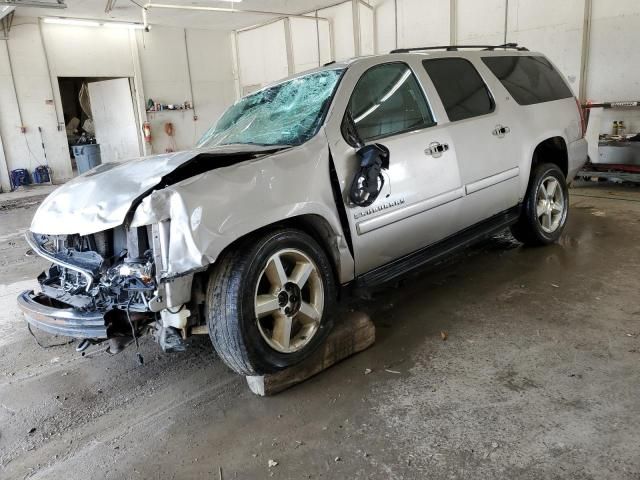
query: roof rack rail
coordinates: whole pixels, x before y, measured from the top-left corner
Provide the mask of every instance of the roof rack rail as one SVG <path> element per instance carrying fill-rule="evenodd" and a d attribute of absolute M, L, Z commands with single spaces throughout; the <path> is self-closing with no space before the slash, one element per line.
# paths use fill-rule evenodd
<path fill-rule="evenodd" d="M 407 53 L 419 51 L 441 50 L 452 51 L 457 51 L 460 49 L 479 49 L 488 51 L 492 51 L 498 49 L 514 49 L 520 51 L 529 51 L 526 47 L 522 47 L 515 43 L 508 43 L 500 45 L 450 45 L 426 47 L 402 48 L 393 50 L 389 53 Z"/>

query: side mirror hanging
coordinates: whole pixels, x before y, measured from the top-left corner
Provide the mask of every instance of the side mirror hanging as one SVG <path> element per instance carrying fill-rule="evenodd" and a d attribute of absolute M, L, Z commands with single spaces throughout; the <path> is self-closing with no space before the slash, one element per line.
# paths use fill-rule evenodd
<path fill-rule="evenodd" d="M 360 163 L 360 167 L 355 175 L 350 187 L 349 196 L 350 201 L 354 204 L 361 207 L 366 207 L 374 203 L 383 188 L 385 181 L 381 170 L 389 168 L 389 150 L 384 146 L 380 144 L 371 144 L 360 148 L 357 153 Z"/>

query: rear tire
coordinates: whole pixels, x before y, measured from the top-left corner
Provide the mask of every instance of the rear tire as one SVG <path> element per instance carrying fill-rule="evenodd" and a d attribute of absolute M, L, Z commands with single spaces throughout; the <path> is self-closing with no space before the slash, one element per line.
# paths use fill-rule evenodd
<path fill-rule="evenodd" d="M 326 338 L 332 327 L 336 288 L 333 270 L 325 252 L 315 240 L 305 233 L 294 229 L 273 230 L 260 237 L 251 238 L 221 256 L 211 274 L 207 291 L 206 308 L 210 337 L 217 353 L 230 368 L 241 375 L 260 375 L 274 372 L 296 364 L 308 357 Z"/>
<path fill-rule="evenodd" d="M 558 240 L 565 226 L 568 214 L 569 197 L 565 176 L 558 166 L 550 163 L 539 165 L 533 170 L 519 220 L 511 228 L 511 232 L 516 239 L 529 246 L 538 246 L 551 244 Z"/>

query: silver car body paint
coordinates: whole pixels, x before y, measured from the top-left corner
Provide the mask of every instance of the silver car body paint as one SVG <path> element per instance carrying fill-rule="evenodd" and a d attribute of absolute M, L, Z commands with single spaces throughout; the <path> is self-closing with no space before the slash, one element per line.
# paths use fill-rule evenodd
<path fill-rule="evenodd" d="M 188 150 L 174 153 L 150 156 L 122 162 L 105 163 L 77 177 L 61 186 L 46 198 L 37 210 L 31 224 L 30 230 L 35 233 L 52 235 L 75 234 L 84 235 L 102 231 L 122 225 L 128 212 L 136 199 L 158 185 L 162 178 L 201 153 L 212 153 L 220 155 L 273 149 L 272 147 L 238 146 L 226 146 L 213 149 Z"/>
<path fill-rule="evenodd" d="M 359 59 L 347 71 L 340 85 L 327 121 L 326 130 L 342 189 L 345 195 L 357 165 L 355 149 L 343 138 L 340 127 L 352 92 L 358 80 L 369 69 L 382 63 L 402 62 L 409 66 L 421 85 L 437 124 L 428 128 L 375 140 L 390 149 L 390 166 L 383 192 L 371 207 L 346 206 L 353 239 L 356 276 L 436 242 L 521 202 L 526 192 L 534 150 L 539 143 L 551 137 L 562 137 L 567 144 L 569 168 L 567 182 L 571 180 L 587 159 L 586 143 L 581 134 L 580 116 L 573 98 L 538 104 L 527 107 L 519 106 L 481 60 L 482 56 L 505 55 L 540 55 L 530 52 L 463 52 L 393 54 Z M 476 68 L 489 88 L 496 102 L 496 109 L 490 114 L 451 123 L 434 86 L 422 65 L 423 59 L 459 57 L 469 60 Z M 432 142 L 447 144 L 450 149 L 437 159 L 424 152 Z M 509 126 L 511 132 L 502 139 L 492 134 L 497 125 Z M 376 211 L 376 205 L 394 204 Z"/>
<path fill-rule="evenodd" d="M 251 232 L 286 219 L 305 216 L 323 221 L 330 229 L 329 235 L 334 258 L 341 281 L 346 282 L 353 278 L 353 261 L 343 234 L 329 178 L 329 151 L 323 130 L 306 144 L 257 159 L 246 161 L 230 167 L 212 170 L 154 192 L 144 199 L 133 216 L 132 226 L 140 226 L 170 219 L 168 266 L 165 275 L 171 277 L 212 263 L 223 249 L 236 240 Z"/>
<path fill-rule="evenodd" d="M 177 276 L 212 264 L 225 247 L 244 235 L 274 223 L 304 215 L 320 219 L 327 225 L 340 282 L 344 283 L 365 272 L 446 237 L 521 202 L 526 191 L 534 148 L 546 138 L 561 137 L 567 144 L 569 159 L 568 182 L 587 159 L 586 141 L 582 138 L 579 115 L 573 98 L 524 107 L 517 104 L 480 59 L 487 55 L 538 55 L 531 52 L 436 52 L 365 57 L 328 67 L 347 69 L 334 97 L 323 128 L 307 143 L 270 155 L 202 173 L 165 188 L 153 190 L 164 176 L 204 151 L 196 150 L 135 160 L 116 166 L 104 165 L 60 187 L 40 206 L 31 226 L 32 231 L 45 234 L 96 233 L 122 224 L 138 198 L 147 193 L 133 215 L 133 226 L 169 221 L 166 277 Z M 377 141 L 390 149 L 390 164 L 384 190 L 372 206 L 364 208 L 349 205 L 346 193 L 357 166 L 356 150 L 342 137 L 341 126 L 351 93 L 361 75 L 370 67 L 389 62 L 403 62 L 409 66 L 421 84 L 437 124 L 432 127 L 391 136 Z M 451 123 L 433 85 L 421 63 L 425 58 L 462 57 L 471 61 L 488 85 L 497 106 L 491 114 Z M 343 233 L 329 178 L 330 157 L 334 163 L 343 196 L 354 253 L 352 258 Z M 447 143 L 450 149 L 438 158 L 424 154 L 432 142 Z M 499 125 L 508 126 L 511 132 L 501 139 L 491 133 Z M 243 147 L 222 147 L 207 151 L 215 153 L 236 152 Z M 255 145 L 245 150 L 256 151 Z"/>

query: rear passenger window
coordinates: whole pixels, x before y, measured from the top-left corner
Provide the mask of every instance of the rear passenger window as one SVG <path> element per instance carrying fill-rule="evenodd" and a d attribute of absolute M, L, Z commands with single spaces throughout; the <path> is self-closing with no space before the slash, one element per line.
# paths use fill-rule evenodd
<path fill-rule="evenodd" d="M 541 56 L 496 56 L 494 57 L 483 57 L 483 61 L 492 72 L 501 82 L 518 104 L 523 105 L 528 105 L 568 98 L 574 96 L 562 78 L 547 59 Z"/>
<path fill-rule="evenodd" d="M 443 103 L 450 121 L 456 121 L 491 113 L 495 107 L 493 99 L 486 85 L 473 65 L 467 60 L 459 58 L 443 58 L 441 59 L 432 59 L 423 61 L 423 65 L 431 79 Z"/>
<path fill-rule="evenodd" d="M 408 66 L 403 63 L 391 63 L 377 66 L 370 69 L 363 74 L 354 89 L 349 105 L 349 111 L 352 116 L 359 135 L 363 141 L 375 139 L 413 130 L 420 129 L 435 125 L 431 112 L 417 80 Z"/>

